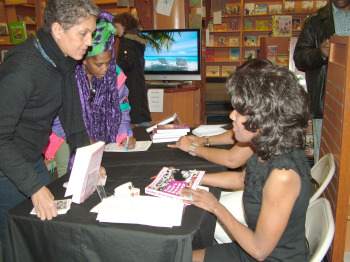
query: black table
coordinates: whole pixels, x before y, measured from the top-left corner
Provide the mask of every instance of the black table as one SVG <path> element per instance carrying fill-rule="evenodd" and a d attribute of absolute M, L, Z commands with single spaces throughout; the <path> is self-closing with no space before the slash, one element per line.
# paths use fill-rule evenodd
<path fill-rule="evenodd" d="M 96 219 L 96 213 L 90 213 L 91 208 L 101 202 L 96 191 L 83 203 L 78 205 L 73 203 L 67 214 L 58 216 L 51 221 L 42 221 L 35 216 L 29 214 L 32 208 L 31 200 L 26 200 L 8 212 L 8 225 L 6 233 L 6 255 L 9 261 L 139 261 L 192 261 L 192 250 L 212 245 L 216 219 L 212 214 L 194 206 L 185 207 L 181 227 L 162 228 L 133 224 L 99 223 Z M 105 152 L 102 160 L 108 176 L 105 188 L 107 195 L 112 195 L 115 187 L 129 181 L 136 187 L 141 189 L 141 195 L 145 194 L 144 189 L 151 181 L 151 177 L 157 174 L 163 166 L 171 166 L 184 169 L 194 168 L 208 172 L 217 172 L 227 170 L 223 167 L 213 164 L 197 157 L 193 157 L 181 150 L 167 148 L 165 143 L 152 144 L 149 150 L 144 152 L 112 153 Z M 62 184 L 70 179 L 68 174 L 52 182 L 48 187 L 57 199 L 63 199 L 65 191 Z M 134 135 L 139 141 L 149 139 L 143 128 L 135 128 Z M 215 187 L 210 189 L 218 198 L 221 191 Z"/>

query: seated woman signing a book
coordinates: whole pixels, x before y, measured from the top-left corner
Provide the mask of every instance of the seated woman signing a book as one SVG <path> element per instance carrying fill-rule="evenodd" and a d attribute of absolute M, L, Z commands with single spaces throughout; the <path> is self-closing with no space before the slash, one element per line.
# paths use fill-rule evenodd
<path fill-rule="evenodd" d="M 308 252 L 305 234 L 305 220 L 310 194 L 310 167 L 304 151 L 306 130 L 310 116 L 308 94 L 299 83 L 295 75 L 286 68 L 270 65 L 258 71 L 247 68 L 236 71 L 228 78 L 226 85 L 234 109 L 230 115 L 236 140 L 243 143 L 251 143 L 255 152 L 252 157 L 248 160 L 246 169 L 240 172 L 226 172 L 214 174 L 205 174 L 202 181 L 204 185 L 219 187 L 226 189 L 244 188 L 243 201 L 248 227 L 242 224 L 208 191 L 199 189 L 195 190 L 183 189 L 181 193 L 183 197 L 189 197 L 184 202 L 200 207 L 214 214 L 225 226 L 235 240 L 231 243 L 215 245 L 205 249 L 193 251 L 193 261 L 254 261 L 258 260 L 279 261 L 307 261 Z"/>
<path fill-rule="evenodd" d="M 130 109 L 128 98 L 129 91 L 125 84 L 126 77 L 121 69 L 115 64 L 114 47 L 114 37 L 116 30 L 112 24 L 113 16 L 109 13 L 101 10 L 95 34 L 92 41 L 92 48 L 88 49 L 86 57 L 77 64 L 75 76 L 77 81 L 82 109 L 83 119 L 92 143 L 99 141 L 103 141 L 107 143 L 118 143 L 130 149 L 134 148 L 137 140 L 132 136 L 130 116 Z M 57 122 L 57 118 L 53 127 L 53 133 L 58 134 L 62 134 L 61 126 Z M 65 171 L 68 164 L 68 157 L 65 163 Z M 60 158 L 56 160 L 60 163 Z M 61 147 L 60 150 L 65 150 Z"/>

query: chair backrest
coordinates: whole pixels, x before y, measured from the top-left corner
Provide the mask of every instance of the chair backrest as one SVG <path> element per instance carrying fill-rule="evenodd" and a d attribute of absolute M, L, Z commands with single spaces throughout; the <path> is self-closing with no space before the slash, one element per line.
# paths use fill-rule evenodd
<path fill-rule="evenodd" d="M 158 58 L 159 62 L 162 64 L 168 64 L 168 60 L 167 62 L 166 58 Z"/>
<path fill-rule="evenodd" d="M 310 202 L 306 215 L 306 221 L 305 225 L 306 235 L 309 245 L 310 254 L 311 256 L 309 262 L 321 262 L 325 256 L 332 242 L 334 234 L 335 229 L 334 220 L 331 208 L 329 201 L 325 198 L 320 198 L 311 203 Z"/>
<path fill-rule="evenodd" d="M 329 153 L 324 156 L 312 167 L 311 171 L 311 175 L 313 179 L 317 182 L 319 187 L 310 199 L 310 203 L 314 202 L 323 192 L 330 182 L 335 172 L 335 165 L 334 158 L 333 154 Z"/>
<path fill-rule="evenodd" d="M 179 66 L 187 66 L 187 58 L 176 58 L 176 64 Z"/>

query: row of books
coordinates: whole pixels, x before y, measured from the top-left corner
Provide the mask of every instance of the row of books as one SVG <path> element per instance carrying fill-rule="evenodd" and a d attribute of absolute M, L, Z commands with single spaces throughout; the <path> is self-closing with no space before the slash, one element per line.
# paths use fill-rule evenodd
<path fill-rule="evenodd" d="M 214 37 L 215 36 L 211 35 L 209 37 L 209 45 L 207 46 L 215 46 L 219 47 L 232 46 L 232 47 L 236 46 L 240 46 L 240 44 L 239 37 L 235 37 L 217 36 L 216 41 L 214 41 Z M 260 40 L 260 36 L 244 36 L 243 40 L 243 46 L 258 46 L 260 45 L 259 40 Z"/>
<path fill-rule="evenodd" d="M 239 62 L 240 56 L 240 49 L 238 48 L 231 48 L 229 51 L 228 56 L 230 58 L 226 61 Z M 249 49 L 245 49 L 244 52 L 244 56 L 245 60 L 247 60 L 252 59 L 257 57 L 257 51 L 259 50 Z M 223 62 L 221 61 L 216 61 L 215 58 L 215 51 L 213 50 L 207 50 L 206 53 L 206 61 L 209 62 Z"/>
<path fill-rule="evenodd" d="M 245 3 L 244 8 L 244 15 L 253 15 L 282 14 L 282 4 L 261 4 L 249 3 Z M 311 12 L 310 13 L 314 11 L 314 1 L 302 1 L 301 4 L 301 11 L 307 13 Z M 291 13 L 295 12 L 295 2 L 293 1 L 285 1 L 285 13 Z M 316 10 L 317 10 L 321 8 L 327 4 L 327 0 L 317 0 L 315 4 Z"/>
<path fill-rule="evenodd" d="M 153 129 L 151 134 L 150 135 L 151 138 L 153 143 L 171 142 L 175 142 L 178 141 L 181 136 L 186 136 L 190 131 L 189 124 L 180 123 L 178 124 L 173 124 L 157 125 L 157 127 Z"/>
<path fill-rule="evenodd" d="M 22 42 L 27 38 L 27 34 L 26 23 L 23 21 L 19 21 L 17 22 L 9 22 L 9 28 L 7 27 L 7 23 L 0 23 L 0 36 L 3 36 L 10 35 L 10 39 L 11 43 L 16 44 Z"/>
<path fill-rule="evenodd" d="M 228 76 L 234 72 L 236 70 L 236 66 L 207 66 L 206 69 L 206 74 L 208 77 L 213 76 Z"/>

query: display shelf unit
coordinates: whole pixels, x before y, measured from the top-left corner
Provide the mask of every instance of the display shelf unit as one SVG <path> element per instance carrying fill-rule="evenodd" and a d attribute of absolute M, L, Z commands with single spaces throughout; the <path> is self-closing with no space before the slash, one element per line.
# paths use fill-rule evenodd
<path fill-rule="evenodd" d="M 307 16 L 314 12 L 327 3 L 327 1 L 312 0 L 310 1 L 296 0 L 292 1 L 278 0 L 271 1 L 255 0 L 227 0 L 226 5 L 226 10 L 222 11 L 221 24 L 216 25 L 212 23 L 214 17 L 211 17 L 207 27 L 209 32 L 208 41 L 206 44 L 206 53 L 205 57 L 206 67 L 206 78 L 225 78 L 228 76 L 222 73 L 226 67 L 236 67 L 251 58 L 255 58 L 261 56 L 261 50 L 260 46 L 262 37 L 272 37 L 272 17 L 275 15 L 288 15 L 292 16 L 292 27 L 291 36 L 298 36 L 301 30 L 303 23 Z M 232 46 L 230 39 L 237 39 L 236 45 Z M 224 44 L 221 43 L 225 40 Z"/>

